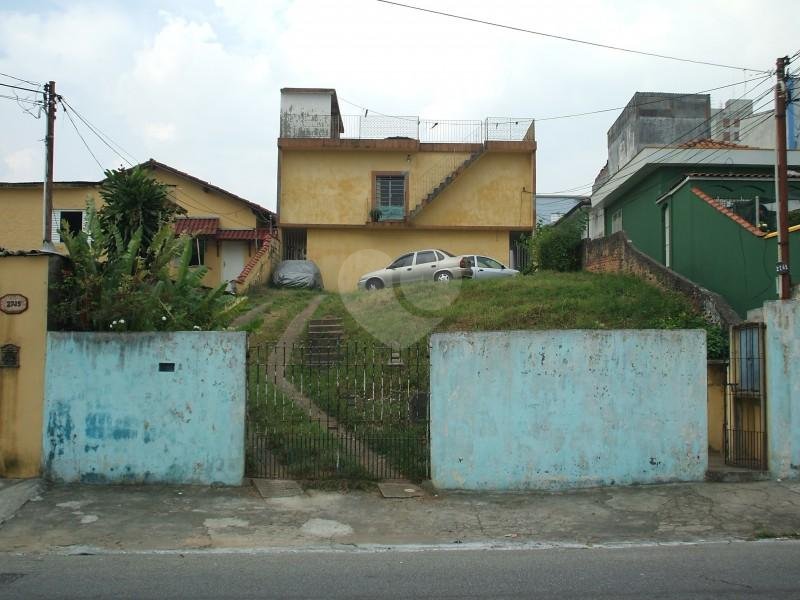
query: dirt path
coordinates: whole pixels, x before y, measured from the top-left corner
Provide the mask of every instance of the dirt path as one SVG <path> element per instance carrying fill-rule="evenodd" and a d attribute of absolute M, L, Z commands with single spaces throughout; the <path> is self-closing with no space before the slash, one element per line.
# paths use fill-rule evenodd
<path fill-rule="evenodd" d="M 341 446 L 350 450 L 362 468 L 375 478 L 396 479 L 403 477 L 383 456 L 375 452 L 365 443 L 349 432 L 337 420 L 318 407 L 311 398 L 301 393 L 285 376 L 286 367 L 285 360 L 278 359 L 285 357 L 276 351 L 271 353 L 267 360 L 267 376 L 274 381 L 280 390 L 287 394 L 298 408 L 302 410 L 312 419 L 327 427 L 330 434 L 336 436 Z M 303 311 L 296 316 L 287 327 L 277 342 L 276 347 L 284 347 L 289 354 L 293 345 L 301 338 L 307 324 L 325 297 L 321 295 L 314 298 Z"/>

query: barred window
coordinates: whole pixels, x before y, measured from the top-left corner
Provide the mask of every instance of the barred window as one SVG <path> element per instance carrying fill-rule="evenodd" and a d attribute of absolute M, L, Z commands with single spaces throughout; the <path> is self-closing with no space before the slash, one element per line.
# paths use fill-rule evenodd
<path fill-rule="evenodd" d="M 380 220 L 398 220 L 403 219 L 405 211 L 406 176 L 402 175 L 377 175 L 375 179 L 376 191 L 376 206 L 381 212 Z"/>

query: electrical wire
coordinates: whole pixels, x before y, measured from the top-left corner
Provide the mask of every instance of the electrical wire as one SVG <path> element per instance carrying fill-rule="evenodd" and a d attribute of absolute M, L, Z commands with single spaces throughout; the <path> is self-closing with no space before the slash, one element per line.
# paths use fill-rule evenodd
<path fill-rule="evenodd" d="M 29 80 L 5 73 L 0 72 L 0 76 L 6 77 L 17 81 L 23 83 L 25 83 L 39 87 L 43 85 L 42 83 Z"/>
<path fill-rule="evenodd" d="M 23 91 L 26 91 L 34 93 L 43 93 L 42 90 L 23 87 L 18 86 L 0 82 L 0 86 L 16 89 Z"/>
<path fill-rule="evenodd" d="M 59 97 L 96 137 L 122 160 L 132 167 L 134 164 L 139 162 L 135 157 L 98 128 L 92 124 L 84 117 L 66 100 Z M 133 162 L 129 161 L 120 151 L 126 154 L 135 161 Z"/>
<path fill-rule="evenodd" d="M 607 49 L 629 53 L 670 60 L 717 67 L 763 73 L 768 72 L 762 69 L 757 69 L 686 58 L 632 49 L 553 34 L 523 28 L 445 12 L 420 7 L 401 3 L 390 0 L 376 0 L 381 3 L 446 17 L 529 34 Z"/>
<path fill-rule="evenodd" d="M 40 101 L 34 100 L 27 98 L 22 98 L 15 96 L 0 94 L 0 98 L 14 101 L 19 102 L 24 102 L 36 105 L 42 106 L 44 102 Z"/>
<path fill-rule="evenodd" d="M 71 111 L 68 110 L 65 104 L 61 98 L 57 95 L 57 100 L 61 103 L 63 111 L 67 116 L 79 138 L 80 138 L 84 145 L 87 150 L 94 160 L 98 165 L 102 171 L 106 170 L 100 162 L 79 130 L 73 118 L 72 119 Z"/>

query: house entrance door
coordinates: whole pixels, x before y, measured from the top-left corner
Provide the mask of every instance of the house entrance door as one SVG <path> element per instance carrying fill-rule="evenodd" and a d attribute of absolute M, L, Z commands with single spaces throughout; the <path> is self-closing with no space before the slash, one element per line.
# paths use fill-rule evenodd
<path fill-rule="evenodd" d="M 222 281 L 229 282 L 236 279 L 242 271 L 248 258 L 248 251 L 249 241 L 223 241 L 221 245 Z"/>

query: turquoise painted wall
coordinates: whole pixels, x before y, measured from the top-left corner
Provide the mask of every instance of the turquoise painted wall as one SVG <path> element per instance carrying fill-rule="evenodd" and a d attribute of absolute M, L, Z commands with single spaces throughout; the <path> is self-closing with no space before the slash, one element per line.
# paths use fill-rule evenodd
<path fill-rule="evenodd" d="M 797 364 L 800 353 L 800 300 L 767 302 L 764 306 L 766 369 L 768 453 L 769 470 L 774 477 L 785 479 L 800 479 L 800 369 Z"/>
<path fill-rule="evenodd" d="M 707 466 L 706 347 L 704 331 L 623 330 L 619 331 L 532 331 L 435 334 L 431 339 L 431 459 L 433 484 L 440 488 L 487 490 L 554 489 L 591 486 L 703 480 Z"/>
<path fill-rule="evenodd" d="M 96 483 L 240 484 L 244 473 L 245 332 L 110 333 L 49 333 L 47 340 L 43 453 L 43 474 L 56 481 Z"/>

